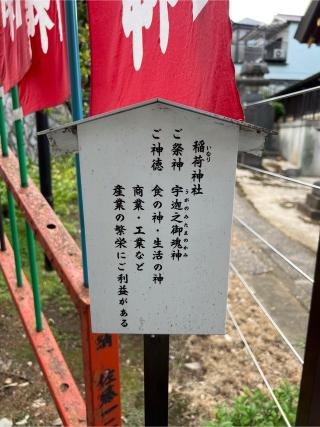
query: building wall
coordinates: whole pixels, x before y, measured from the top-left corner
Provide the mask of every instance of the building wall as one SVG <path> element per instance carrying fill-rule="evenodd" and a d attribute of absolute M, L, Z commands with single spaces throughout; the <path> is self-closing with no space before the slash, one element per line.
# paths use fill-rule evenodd
<path fill-rule="evenodd" d="M 320 48 L 314 45 L 309 48 L 306 44 L 301 44 L 294 38 L 298 25 L 297 23 L 290 23 L 289 28 L 288 40 L 287 65 L 269 65 L 269 73 L 266 78 L 273 79 L 298 80 L 302 80 L 320 71 Z"/>
<path fill-rule="evenodd" d="M 280 150 L 283 157 L 298 168 L 300 169 L 300 175 L 320 177 L 320 133 L 318 129 L 320 125 L 320 122 L 304 120 L 297 120 L 291 123 L 282 123 L 279 127 L 279 134 Z"/>
<path fill-rule="evenodd" d="M 288 43 L 287 60 L 285 64 L 268 64 L 269 70 L 269 74 L 265 74 L 265 78 L 272 80 L 290 80 L 295 81 L 302 80 L 320 71 L 320 47 L 313 45 L 309 48 L 306 44 L 300 44 L 294 37 L 299 23 L 290 23 L 288 30 Z M 236 64 L 235 69 L 236 75 L 240 75 L 241 64 Z"/>

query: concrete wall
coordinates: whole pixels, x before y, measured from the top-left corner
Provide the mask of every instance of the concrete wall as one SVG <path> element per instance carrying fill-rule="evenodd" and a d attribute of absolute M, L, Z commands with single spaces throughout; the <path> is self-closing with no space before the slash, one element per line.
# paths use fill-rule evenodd
<path fill-rule="evenodd" d="M 279 135 L 280 151 L 284 158 L 301 170 L 301 175 L 308 176 L 320 176 L 320 121 L 315 121 L 300 120 L 290 123 L 284 123 L 279 125 Z"/>

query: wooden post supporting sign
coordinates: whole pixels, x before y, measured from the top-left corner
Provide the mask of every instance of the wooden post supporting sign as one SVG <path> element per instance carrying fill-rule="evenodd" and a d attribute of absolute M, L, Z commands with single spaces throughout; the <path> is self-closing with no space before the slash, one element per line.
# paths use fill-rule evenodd
<path fill-rule="evenodd" d="M 296 426 L 320 426 L 320 345 L 319 336 L 320 314 L 320 239 L 317 253 L 315 273 L 310 310 L 304 361 L 297 414 Z"/>
<path fill-rule="evenodd" d="M 145 426 L 168 426 L 168 390 L 169 368 L 169 335 L 144 335 L 144 387 L 145 409 Z"/>

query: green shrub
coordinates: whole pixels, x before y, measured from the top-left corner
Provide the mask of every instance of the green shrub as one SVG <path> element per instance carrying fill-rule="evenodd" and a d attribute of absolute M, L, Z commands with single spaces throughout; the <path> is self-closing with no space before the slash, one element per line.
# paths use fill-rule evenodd
<path fill-rule="evenodd" d="M 282 118 L 285 116 L 286 112 L 284 104 L 278 101 L 275 101 L 270 104 L 273 106 L 274 110 L 274 118 L 275 122 L 277 122 Z"/>
<path fill-rule="evenodd" d="M 219 427 L 248 426 L 284 426 L 286 425 L 276 405 L 269 394 L 263 392 L 259 389 L 251 390 L 245 387 L 241 396 L 237 397 L 231 405 L 227 405 L 223 404 L 218 406 L 216 413 L 215 420 L 211 421 L 203 421 L 201 424 L 206 427 Z M 278 388 L 273 391 L 285 413 L 291 425 L 294 425 L 298 398 L 298 388 L 288 383 L 284 383 Z"/>

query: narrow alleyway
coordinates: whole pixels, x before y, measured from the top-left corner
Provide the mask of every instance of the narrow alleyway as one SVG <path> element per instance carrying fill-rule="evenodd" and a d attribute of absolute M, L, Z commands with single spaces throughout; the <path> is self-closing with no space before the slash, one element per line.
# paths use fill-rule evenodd
<path fill-rule="evenodd" d="M 312 285 L 312 284 L 292 268 L 268 247 L 235 220 L 233 228 L 233 241 L 231 255 L 232 262 L 239 272 L 254 290 L 256 294 L 278 325 L 289 339 L 299 353 L 303 355 Z M 235 200 L 234 214 L 247 224 L 287 257 L 308 275 L 313 277 L 316 254 L 311 250 L 297 241 L 290 238 L 260 215 L 243 193 L 238 188 Z"/>

